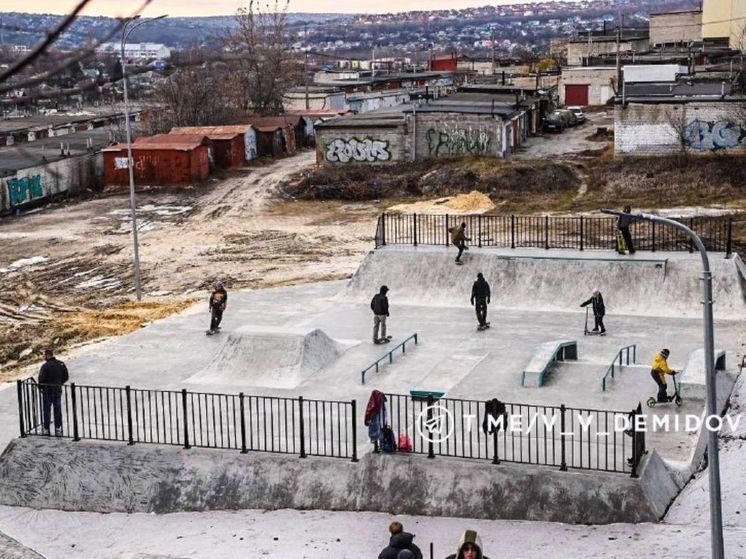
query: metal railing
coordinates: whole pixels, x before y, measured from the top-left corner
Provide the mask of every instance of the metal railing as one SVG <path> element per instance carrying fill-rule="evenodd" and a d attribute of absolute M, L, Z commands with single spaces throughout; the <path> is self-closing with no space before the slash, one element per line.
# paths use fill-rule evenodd
<path fill-rule="evenodd" d="M 387 394 L 389 422 L 394 432 L 411 434 L 412 451 L 433 458 L 439 456 L 488 460 L 496 464 L 502 461 L 556 467 L 563 471 L 570 468 L 634 474 L 642 456 L 640 452 L 635 454 L 632 443 L 628 440 L 633 412 L 609 411 L 558 406 L 530 405 L 505 402 L 507 416 L 502 427 L 488 434 L 483 429 L 487 403 L 481 401 L 445 398 L 435 399 L 431 396 L 424 400 L 403 395 Z M 423 425 L 425 421 L 439 423 L 440 430 L 438 435 L 421 436 L 429 433 Z M 637 446 L 644 449 L 645 432 L 635 432 Z"/>
<path fill-rule="evenodd" d="M 388 358 L 388 363 L 393 363 L 393 354 L 397 349 L 401 348 L 402 354 L 406 354 L 406 343 L 413 339 L 416 346 L 418 343 L 418 334 L 414 333 L 399 344 L 393 347 L 390 351 L 383 355 L 373 363 L 366 368 L 361 373 L 361 378 L 362 384 L 365 384 L 366 375 L 371 369 L 375 369 L 375 372 L 379 372 L 380 363 Z"/>
<path fill-rule="evenodd" d="M 481 247 L 521 248 L 525 247 L 551 249 L 560 248 L 581 250 L 590 249 L 616 250 L 618 232 L 616 218 L 579 216 L 575 217 L 525 216 L 507 215 L 458 215 L 390 214 L 384 213 L 379 216 L 375 238 L 376 248 L 390 244 L 433 245 L 449 246 L 450 242 L 449 228 L 466 222 L 466 236 L 471 238 L 471 245 Z M 693 251 L 694 247 L 688 236 L 676 229 L 657 225 L 653 222 L 636 220 L 631 223 L 630 231 L 636 250 L 647 251 Z M 708 250 L 725 252 L 728 257 L 732 252 L 732 238 L 733 218 L 728 216 L 679 218 L 699 235 Z"/>
<path fill-rule="evenodd" d="M 624 365 L 636 364 L 636 344 L 632 344 L 621 348 L 608 368 L 602 379 L 602 391 L 605 391 L 607 386 L 607 380 L 609 376 L 613 379 L 615 376 L 615 370 L 618 362 L 619 370 Z M 626 359 L 623 363 L 623 353 L 626 357 Z M 632 359 L 630 363 L 630 351 L 632 354 Z"/>
<path fill-rule="evenodd" d="M 151 390 L 123 387 L 84 386 L 73 383 L 61 387 L 62 422 L 64 435 L 76 441 L 83 439 L 175 445 L 187 448 L 193 447 L 238 450 L 242 452 L 263 452 L 343 458 L 357 461 L 357 430 L 356 401 L 334 401 L 235 394 L 204 393 L 187 391 Z M 47 386 L 38 384 L 32 379 L 17 382 L 20 430 L 21 437 L 42 434 L 42 392 Z"/>

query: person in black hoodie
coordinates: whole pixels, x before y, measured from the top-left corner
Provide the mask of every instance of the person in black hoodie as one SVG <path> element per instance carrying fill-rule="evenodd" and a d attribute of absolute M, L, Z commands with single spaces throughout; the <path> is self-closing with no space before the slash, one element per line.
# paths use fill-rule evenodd
<path fill-rule="evenodd" d="M 483 329 L 487 328 L 489 324 L 486 319 L 487 317 L 487 306 L 490 302 L 490 287 L 484 278 L 481 272 L 477 274 L 477 279 L 473 284 L 470 301 L 475 308 L 477 319 L 479 324 L 478 328 Z"/>
<path fill-rule="evenodd" d="M 69 380 L 69 375 L 65 363 L 55 358 L 52 348 L 45 349 L 44 356 L 45 361 L 40 370 L 38 382 L 42 397 L 43 435 L 50 435 L 50 413 L 53 407 L 54 414 L 55 436 L 62 436 L 62 408 L 61 403 L 62 389 L 62 385 Z"/>
<path fill-rule="evenodd" d="M 221 281 L 216 281 L 209 300 L 209 308 L 211 315 L 210 329 L 207 331 L 208 335 L 216 333 L 220 330 L 220 324 L 222 320 L 223 313 L 226 308 L 228 295 Z"/>
<path fill-rule="evenodd" d="M 631 256 L 636 252 L 634 247 L 630 231 L 630 225 L 635 218 L 629 215 L 619 215 L 617 226 L 624 240 L 626 248 Z M 625 206 L 623 210 L 624 214 L 628 214 L 632 211 L 630 206 Z M 618 252 L 624 254 L 623 250 Z"/>
<path fill-rule="evenodd" d="M 389 305 L 387 296 L 388 288 L 386 285 L 382 285 L 378 293 L 371 299 L 370 307 L 374 314 L 373 339 L 373 343 L 378 344 L 387 343 L 391 338 L 386 336 L 386 320 L 389 315 Z"/>
<path fill-rule="evenodd" d="M 406 550 L 410 551 L 414 559 L 423 559 L 422 553 L 418 546 L 413 543 L 414 535 L 403 531 L 403 525 L 397 521 L 393 521 L 388 528 L 391 535 L 389 545 L 381 551 L 377 559 L 397 559 L 402 551 Z"/>
<path fill-rule="evenodd" d="M 591 298 L 581 304 L 580 307 L 585 307 L 592 303 L 592 309 L 593 309 L 595 324 L 592 332 L 598 332 L 600 327 L 600 334 L 604 335 L 606 331 L 605 327 L 603 323 L 603 318 L 605 314 L 605 306 L 603 298 L 599 290 L 594 288 Z"/>

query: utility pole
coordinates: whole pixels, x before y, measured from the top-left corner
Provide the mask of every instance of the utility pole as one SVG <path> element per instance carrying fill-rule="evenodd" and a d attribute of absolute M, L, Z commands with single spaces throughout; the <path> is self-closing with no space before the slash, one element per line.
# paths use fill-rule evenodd
<path fill-rule="evenodd" d="M 590 66 L 591 53 L 592 47 L 592 31 L 590 28 L 588 31 L 588 55 L 587 59 L 586 66 Z"/>
<path fill-rule="evenodd" d="M 621 30 L 621 11 L 619 14 L 619 25 L 617 26 L 616 39 L 616 64 L 617 88 L 617 94 L 621 88 L 622 78 L 621 65 L 620 52 Z"/>
<path fill-rule="evenodd" d="M 309 89 L 308 76 L 309 72 L 308 59 L 308 50 L 305 53 L 304 75 L 305 89 L 305 109 L 308 110 L 310 109 L 309 96 Z"/>
<path fill-rule="evenodd" d="M 496 62 L 495 41 L 495 33 L 494 28 L 491 28 L 491 42 L 492 64 L 492 73 L 494 76 L 496 66 Z"/>
<path fill-rule="evenodd" d="M 374 79 L 375 75 L 375 45 L 374 43 L 372 49 L 371 68 L 372 73 L 371 75 Z"/>

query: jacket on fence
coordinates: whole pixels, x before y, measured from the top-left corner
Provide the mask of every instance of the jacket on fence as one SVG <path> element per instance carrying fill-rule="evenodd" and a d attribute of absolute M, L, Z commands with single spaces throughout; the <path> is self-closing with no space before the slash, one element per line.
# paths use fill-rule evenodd
<path fill-rule="evenodd" d="M 605 307 L 604 303 L 603 298 L 600 292 L 599 292 L 580 305 L 582 307 L 589 306 L 587 305 L 592 304 L 593 312 L 595 316 L 605 316 Z"/>
<path fill-rule="evenodd" d="M 501 429 L 506 430 L 508 425 L 508 414 L 505 404 L 496 398 L 494 398 L 485 402 L 485 414 L 482 423 L 482 429 L 485 434 L 491 434 L 496 431 Z M 502 417 L 502 421 L 498 421 L 500 417 Z"/>
<path fill-rule="evenodd" d="M 473 305 L 476 299 L 486 299 L 489 304 L 491 295 L 489 283 L 484 279 L 480 273 L 477 280 L 473 283 L 471 295 L 471 302 Z"/>
<path fill-rule="evenodd" d="M 49 394 L 58 395 L 62 393 L 61 386 L 69 380 L 69 376 L 67 368 L 64 362 L 52 357 L 41 366 L 38 383 L 41 385 L 50 385 L 48 386 L 40 386 L 41 390 Z"/>
<path fill-rule="evenodd" d="M 385 293 L 378 293 L 372 298 L 370 306 L 372 310 L 375 315 L 382 315 L 389 316 L 389 306 L 388 299 Z"/>
<path fill-rule="evenodd" d="M 652 366 L 652 372 L 656 374 L 660 380 L 663 385 L 667 385 L 666 378 L 666 374 L 673 375 L 673 373 L 669 367 L 667 363 L 667 358 L 662 355 L 663 354 L 658 353 L 655 357 Z"/>
<path fill-rule="evenodd" d="M 462 242 L 468 240 L 465 234 L 465 228 L 463 228 L 459 225 L 460 226 L 455 226 L 448 229 L 449 233 L 451 234 L 451 238 L 452 244 L 458 246 Z"/>
<path fill-rule="evenodd" d="M 483 554 L 483 550 L 481 538 L 475 530 L 465 530 L 459 541 L 458 547 L 456 553 L 448 556 L 446 559 L 463 559 L 464 557 L 462 550 L 467 543 L 474 545 L 477 549 L 477 559 L 490 559 Z"/>
<path fill-rule="evenodd" d="M 379 441 L 382 437 L 382 430 L 386 423 L 386 398 L 384 394 L 377 390 L 373 390 L 370 397 L 367 405 L 364 419 L 364 423 L 368 428 L 369 437 L 373 441 Z"/>
<path fill-rule="evenodd" d="M 388 546 L 382 550 L 377 559 L 397 559 L 401 550 L 407 550 L 411 551 L 414 559 L 423 559 L 422 553 L 418 546 L 413 543 L 414 534 L 405 532 L 400 532 L 391 536 L 390 541 Z"/>
<path fill-rule="evenodd" d="M 211 310 L 214 308 L 219 311 L 224 311 L 227 305 L 227 301 L 228 295 L 224 287 L 219 287 L 213 291 L 210 297 L 209 304 L 209 309 Z"/>

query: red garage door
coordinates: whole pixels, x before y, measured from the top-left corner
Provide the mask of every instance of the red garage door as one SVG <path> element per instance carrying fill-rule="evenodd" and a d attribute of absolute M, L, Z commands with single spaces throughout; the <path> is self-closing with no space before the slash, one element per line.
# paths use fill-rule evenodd
<path fill-rule="evenodd" d="M 566 84 L 565 87 L 565 104 L 569 106 L 588 106 L 588 91 L 589 85 Z"/>

